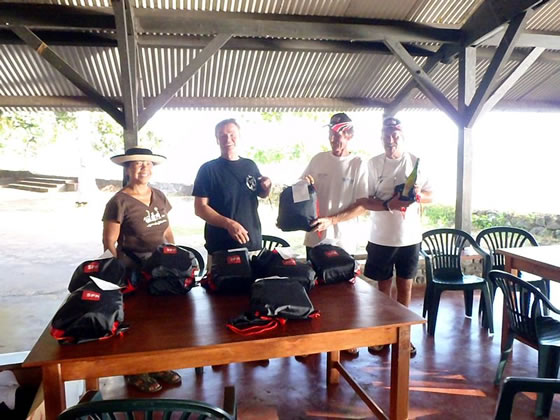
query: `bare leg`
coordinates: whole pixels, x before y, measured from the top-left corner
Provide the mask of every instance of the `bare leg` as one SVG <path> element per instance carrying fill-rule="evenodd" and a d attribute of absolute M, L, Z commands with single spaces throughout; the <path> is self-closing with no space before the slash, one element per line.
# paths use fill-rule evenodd
<path fill-rule="evenodd" d="M 403 305 L 407 307 L 410 305 L 411 297 L 411 292 L 413 279 L 408 279 L 397 277 L 396 281 L 397 287 L 397 301 Z"/>
<path fill-rule="evenodd" d="M 378 281 L 378 287 L 380 291 L 389 296 L 391 296 L 392 280 L 392 278 L 389 279 L 380 281 Z"/>

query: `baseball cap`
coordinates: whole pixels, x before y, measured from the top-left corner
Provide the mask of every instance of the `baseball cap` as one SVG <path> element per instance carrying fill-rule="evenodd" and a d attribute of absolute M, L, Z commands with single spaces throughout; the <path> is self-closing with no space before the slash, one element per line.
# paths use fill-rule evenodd
<path fill-rule="evenodd" d="M 399 119 L 392 117 L 388 117 L 383 120 L 383 127 L 382 129 L 383 133 L 390 132 L 398 131 L 402 131 L 401 122 Z"/>
<path fill-rule="evenodd" d="M 345 130 L 353 127 L 353 123 L 349 116 L 345 113 L 338 113 L 331 116 L 330 121 L 328 125 L 330 129 L 338 133 L 339 133 Z"/>

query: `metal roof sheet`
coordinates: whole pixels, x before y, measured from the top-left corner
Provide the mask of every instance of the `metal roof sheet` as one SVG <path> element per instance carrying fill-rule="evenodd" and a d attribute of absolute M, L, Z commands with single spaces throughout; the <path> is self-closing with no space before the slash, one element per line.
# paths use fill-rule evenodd
<path fill-rule="evenodd" d="M 242 97 L 251 108 L 251 99 L 268 98 L 285 98 L 284 107 L 292 97 L 296 108 L 298 103 L 295 99 L 308 98 L 340 99 L 351 98 L 390 102 L 412 78 L 405 68 L 394 56 L 360 52 L 292 50 L 239 49 L 224 48 L 212 57 L 174 96 L 184 100 L 168 104 L 173 107 L 178 103 L 188 106 L 188 99 L 207 100 L 216 99 L 213 106 L 221 106 L 218 99 Z M 397 0 L 391 1 L 351 0 L 131 0 L 135 8 L 195 11 L 345 17 L 399 20 L 450 28 L 460 28 L 484 0 Z M 23 45 L 0 44 L 0 95 L 7 97 L 83 97 L 82 93 L 31 49 Z M 52 46 L 54 50 L 104 96 L 118 100 L 121 95 L 119 51 L 113 47 L 75 46 Z M 145 98 L 155 98 L 202 50 L 192 47 L 158 46 L 147 44 L 139 47 L 140 90 Z M 505 102 L 546 101 L 560 104 L 560 54 L 549 59 L 537 61 L 504 98 Z M 560 0 L 553 0 L 538 9 L 528 22 L 528 29 L 552 33 L 560 31 Z M 447 65 L 442 63 L 431 76 L 433 81 L 452 102 L 457 100 L 457 63 Z M 34 3 L 82 7 L 111 8 L 110 0 L 33 0 Z M 477 61 L 476 78 L 478 84 L 490 62 L 487 54 Z M 502 77 L 512 71 L 519 61 L 510 60 L 502 72 Z M 416 43 L 421 47 L 435 51 L 440 46 L 436 43 Z M 428 101 L 420 91 L 414 94 L 414 104 Z M 426 57 L 414 57 L 415 62 L 422 66 Z M 363 105 L 354 103 L 355 109 Z"/>

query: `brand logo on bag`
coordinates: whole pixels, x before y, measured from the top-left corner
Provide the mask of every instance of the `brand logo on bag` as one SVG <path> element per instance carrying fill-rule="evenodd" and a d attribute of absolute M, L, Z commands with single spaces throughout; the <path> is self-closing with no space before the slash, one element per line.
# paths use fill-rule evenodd
<path fill-rule="evenodd" d="M 84 300 L 95 301 L 99 301 L 101 296 L 100 293 L 93 291 L 84 290 L 82 293 L 81 299 Z"/>
<path fill-rule="evenodd" d="M 164 246 L 163 249 L 163 254 L 177 254 L 177 248 L 172 246 Z"/>
<path fill-rule="evenodd" d="M 99 263 L 98 261 L 94 261 L 85 265 L 83 269 L 84 273 L 95 273 L 99 271 Z"/>
<path fill-rule="evenodd" d="M 330 258 L 334 257 L 339 256 L 339 254 L 337 250 L 328 250 L 330 251 L 326 251 L 325 254 L 328 258 Z"/>
<path fill-rule="evenodd" d="M 238 255 L 231 255 L 233 256 L 228 256 L 226 261 L 228 265 L 229 264 L 241 264 L 241 257 Z"/>
<path fill-rule="evenodd" d="M 296 260 L 294 258 L 290 258 L 282 261 L 282 265 L 289 266 L 295 266 L 296 264 Z"/>

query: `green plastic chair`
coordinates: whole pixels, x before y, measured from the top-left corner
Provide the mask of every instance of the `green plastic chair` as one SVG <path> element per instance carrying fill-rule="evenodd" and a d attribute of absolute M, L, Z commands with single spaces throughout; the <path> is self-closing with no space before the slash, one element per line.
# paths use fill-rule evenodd
<path fill-rule="evenodd" d="M 560 321 L 544 314 L 544 308 L 559 315 L 560 310 L 555 307 L 540 290 L 529 283 L 509 273 L 498 270 L 493 270 L 488 273 L 490 279 L 496 288 L 500 288 L 504 295 L 504 303 L 509 321 L 509 330 L 505 333 L 507 334 L 504 351 L 502 352 L 496 373 L 495 384 L 499 384 L 507 362 L 511 354 L 514 338 L 538 351 L 538 378 L 557 378 L 560 364 Z M 547 417 L 551 408 L 553 395 L 551 391 L 538 394 L 536 416 L 543 416 Z"/>
<path fill-rule="evenodd" d="M 560 380 L 556 379 L 548 379 L 528 377 L 507 377 L 503 382 L 498 399 L 494 420 L 510 420 L 512 417 L 512 411 L 514 399 L 517 393 L 522 392 L 540 392 L 547 391 L 556 394 L 560 394 Z"/>
<path fill-rule="evenodd" d="M 65 410 L 58 416 L 58 420 L 72 420 L 91 419 L 100 420 L 120 418 L 131 420 L 140 419 L 145 420 L 155 418 L 167 420 L 171 418 L 185 420 L 233 420 L 237 418 L 237 412 L 235 392 L 235 388 L 231 386 L 225 388 L 224 397 L 224 409 L 206 403 L 192 400 L 168 399 L 132 399 L 102 400 L 99 391 L 90 391 L 82 398 L 78 404 Z"/>
<path fill-rule="evenodd" d="M 278 247 L 288 247 L 290 246 L 288 242 L 281 238 L 275 236 L 269 235 L 262 235 L 262 245 L 263 249 L 273 250 Z"/>
<path fill-rule="evenodd" d="M 529 246 L 539 246 L 538 242 L 531 233 L 521 228 L 506 226 L 497 226 L 481 230 L 476 237 L 477 244 L 490 253 L 492 262 L 491 267 L 487 267 L 487 271 L 493 270 L 505 270 L 505 256 L 496 252 L 497 249 L 504 248 L 515 248 Z M 550 299 L 550 281 L 527 273 L 519 273 L 519 277 L 537 287 Z M 493 297 L 495 291 L 491 289 Z"/>
<path fill-rule="evenodd" d="M 435 332 L 440 296 L 444 290 L 453 290 L 464 291 L 465 313 L 467 317 L 472 317 L 473 297 L 474 290 L 481 290 L 481 298 L 484 303 L 484 315 L 482 319 L 483 326 L 489 329 L 490 333 L 494 332 L 490 289 L 488 280 L 474 275 L 467 275 L 463 273 L 461 265 L 461 254 L 465 247 L 472 246 L 475 251 L 484 257 L 484 265 L 489 264 L 489 255 L 482 250 L 468 233 L 457 229 L 435 229 L 423 233 L 423 240 L 421 246 L 421 254 L 425 257 L 426 273 L 426 287 L 424 299 L 423 316 L 428 318 L 428 334 L 433 336 Z"/>

